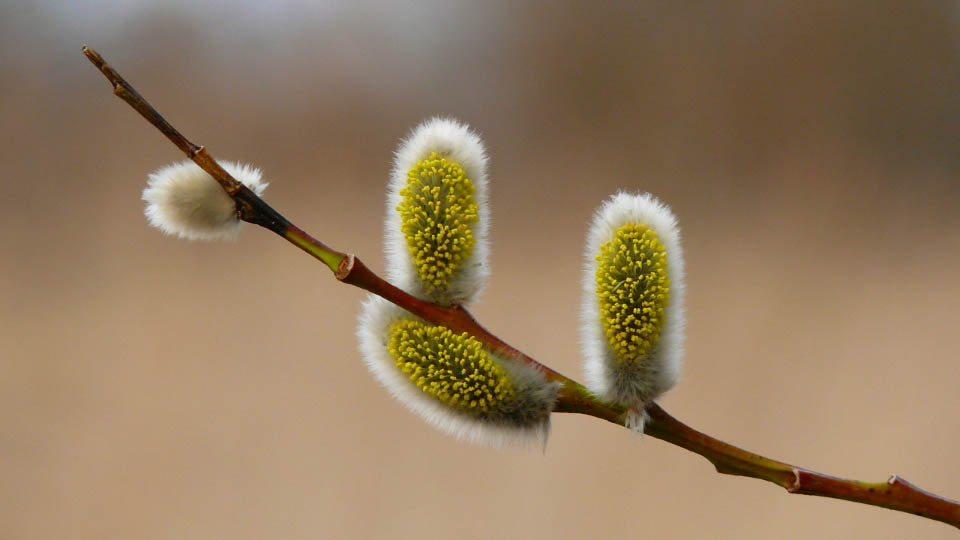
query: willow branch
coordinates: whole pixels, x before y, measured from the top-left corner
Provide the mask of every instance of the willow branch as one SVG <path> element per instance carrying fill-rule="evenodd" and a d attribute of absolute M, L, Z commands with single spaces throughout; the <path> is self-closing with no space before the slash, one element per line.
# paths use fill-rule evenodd
<path fill-rule="evenodd" d="M 622 407 L 599 400 L 582 385 L 540 363 L 502 340 L 479 324 L 463 306 L 444 307 L 421 300 L 392 285 L 373 272 L 356 256 L 330 248 L 290 222 L 222 168 L 204 147 L 191 142 L 162 117 L 134 88 L 93 49 L 83 46 L 83 52 L 113 85 L 114 93 L 138 112 L 199 166 L 214 178 L 235 201 L 239 218 L 271 230 L 329 267 L 337 279 L 375 294 L 429 322 L 472 335 L 487 348 L 510 359 L 536 366 L 548 379 L 561 384 L 555 412 L 584 414 L 626 426 L 626 412 Z M 644 428 L 646 434 L 700 455 L 710 461 L 719 473 L 760 479 L 779 485 L 791 493 L 836 498 L 909 513 L 946 523 L 960 528 L 960 503 L 923 490 L 896 476 L 885 482 L 870 483 L 834 477 L 761 456 L 726 443 L 693 429 L 674 418 L 655 403 L 650 403 L 645 409 L 649 418 Z"/>

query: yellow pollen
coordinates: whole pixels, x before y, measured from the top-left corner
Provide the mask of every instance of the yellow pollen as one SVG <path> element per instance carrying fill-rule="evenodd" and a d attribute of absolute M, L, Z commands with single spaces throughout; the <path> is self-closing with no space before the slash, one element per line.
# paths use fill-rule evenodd
<path fill-rule="evenodd" d="M 388 349 L 397 366 L 421 390 L 449 406 L 478 415 L 482 415 L 512 400 L 516 394 L 506 371 L 495 363 L 483 349 L 481 343 L 467 333 L 457 334 L 444 327 L 407 319 L 399 321 L 391 327 Z"/>
<path fill-rule="evenodd" d="M 596 286 L 601 320 L 608 341 L 620 363 L 631 363 L 644 359 L 656 346 L 665 320 L 665 310 L 669 301 L 669 278 L 667 274 L 666 251 L 655 232 L 643 224 L 630 224 L 620 226 L 611 240 L 600 246 L 600 252 L 597 257 Z"/>
<path fill-rule="evenodd" d="M 401 201 L 395 209 L 400 213 L 403 232 L 417 272 L 429 291 L 446 288 L 463 261 L 472 254 L 474 239 L 471 225 L 478 221 L 478 207 L 474 200 L 474 186 L 460 165 L 434 152 L 408 170 L 406 186 L 400 190 Z"/>

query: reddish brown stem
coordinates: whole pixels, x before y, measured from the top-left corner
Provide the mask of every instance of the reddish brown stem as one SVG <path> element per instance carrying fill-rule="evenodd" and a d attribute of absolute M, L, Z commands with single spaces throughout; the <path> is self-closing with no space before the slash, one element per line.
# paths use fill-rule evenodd
<path fill-rule="evenodd" d="M 445 307 L 430 303 L 417 298 L 394 286 L 374 273 L 358 258 L 349 254 L 336 277 L 344 282 L 358 287 L 380 296 L 389 301 L 426 320 L 459 332 L 467 332 L 480 341 L 487 348 L 502 356 L 533 365 L 542 371 L 548 379 L 561 382 L 566 386 L 575 382 L 544 365 L 503 341 L 479 324 L 473 316 L 462 306 Z"/>
<path fill-rule="evenodd" d="M 786 489 L 789 493 L 836 498 L 910 513 L 946 523 L 960 528 L 960 503 L 923 490 L 896 476 L 891 476 L 888 481 L 872 483 L 835 477 L 767 458 L 730 445 L 685 425 L 654 403 L 646 408 L 649 418 L 645 428 L 646 433 L 701 455 L 713 463 L 717 471 L 724 474 L 752 477 L 769 481 Z"/>
<path fill-rule="evenodd" d="M 218 182 L 235 201 L 240 219 L 268 228 L 328 265 L 339 280 L 376 294 L 429 322 L 472 335 L 490 349 L 505 357 L 536 366 L 551 380 L 562 383 L 555 411 L 590 415 L 620 425 L 626 425 L 626 415 L 623 408 L 599 400 L 577 382 L 543 365 L 500 339 L 482 326 L 461 306 L 446 307 L 432 304 L 412 296 L 382 279 L 354 256 L 331 249 L 291 223 L 226 172 L 203 147 L 190 142 L 169 123 L 128 83 L 93 50 L 84 46 L 83 53 L 110 81 L 116 94 L 129 104 Z M 895 476 L 886 482 L 869 483 L 839 478 L 797 467 L 752 453 L 721 441 L 687 426 L 667 413 L 654 402 L 645 407 L 648 419 L 643 430 L 649 435 L 701 455 L 710 461 L 720 473 L 762 479 L 781 486 L 791 493 L 837 498 L 909 513 L 943 522 L 960 528 L 960 504 L 918 488 Z"/>

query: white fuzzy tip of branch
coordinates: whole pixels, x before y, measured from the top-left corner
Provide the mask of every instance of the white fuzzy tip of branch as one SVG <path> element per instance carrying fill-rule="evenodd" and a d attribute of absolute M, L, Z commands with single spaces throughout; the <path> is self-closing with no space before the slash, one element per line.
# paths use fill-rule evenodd
<path fill-rule="evenodd" d="M 684 311 L 684 262 L 677 219 L 670 209 L 651 195 L 620 192 L 604 203 L 594 215 L 588 234 L 585 255 L 585 270 L 582 284 L 581 339 L 587 387 L 599 397 L 631 408 L 635 417 L 632 422 L 635 429 L 643 429 L 642 412 L 644 404 L 656 399 L 678 382 L 683 363 L 685 318 Z"/>
<path fill-rule="evenodd" d="M 150 224 L 167 234 L 192 240 L 226 240 L 235 239 L 239 233 L 242 223 L 238 216 L 235 203 L 216 180 L 192 161 L 186 161 L 166 166 L 150 174 L 147 187 L 143 190 L 142 198 L 146 203 L 145 214 Z M 262 194 L 267 185 L 262 179 L 260 170 L 245 164 L 221 161 L 220 165 L 236 179 L 258 195 Z"/>
<path fill-rule="evenodd" d="M 418 125 L 402 142 L 397 150 L 388 186 L 387 213 L 385 224 L 385 247 L 388 277 L 391 282 L 414 296 L 443 305 L 462 304 L 476 299 L 483 288 L 489 274 L 487 232 L 489 227 L 487 158 L 482 139 L 467 125 L 451 118 L 431 118 Z"/>

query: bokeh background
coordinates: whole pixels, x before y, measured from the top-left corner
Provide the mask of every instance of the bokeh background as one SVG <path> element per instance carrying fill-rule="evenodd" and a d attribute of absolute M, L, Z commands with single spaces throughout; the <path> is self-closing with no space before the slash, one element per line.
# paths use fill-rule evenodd
<path fill-rule="evenodd" d="M 248 226 L 237 244 L 203 244 L 175 240 L 147 227 L 139 198 L 148 172 L 183 156 L 121 101 L 79 52 L 82 43 L 92 44 L 184 132 L 219 156 L 259 164 L 273 183 L 265 198 L 301 226 L 380 270 L 383 189 L 396 143 L 415 123 L 430 115 L 453 114 L 481 130 L 492 154 L 493 280 L 475 314 L 493 331 L 559 371 L 580 378 L 577 317 L 584 226 L 599 201 L 619 188 L 651 191 L 673 206 L 683 226 L 689 271 L 689 332 L 686 378 L 661 404 L 686 423 L 749 449 L 825 472 L 879 482 L 894 472 L 934 492 L 960 498 L 960 180 L 960 4 L 943 1 L 548 2 L 424 3 L 53 1 L 1 1 L 0 9 L 0 539 L 129 538 L 953 538 L 955 530 L 933 521 L 839 501 L 789 495 L 769 483 L 717 475 L 701 457 L 587 417 L 557 414 L 548 448 L 498 451 L 460 443 L 436 432 L 390 399 L 360 363 L 352 332 L 362 293 L 336 283 L 325 268 L 265 231 Z"/>

